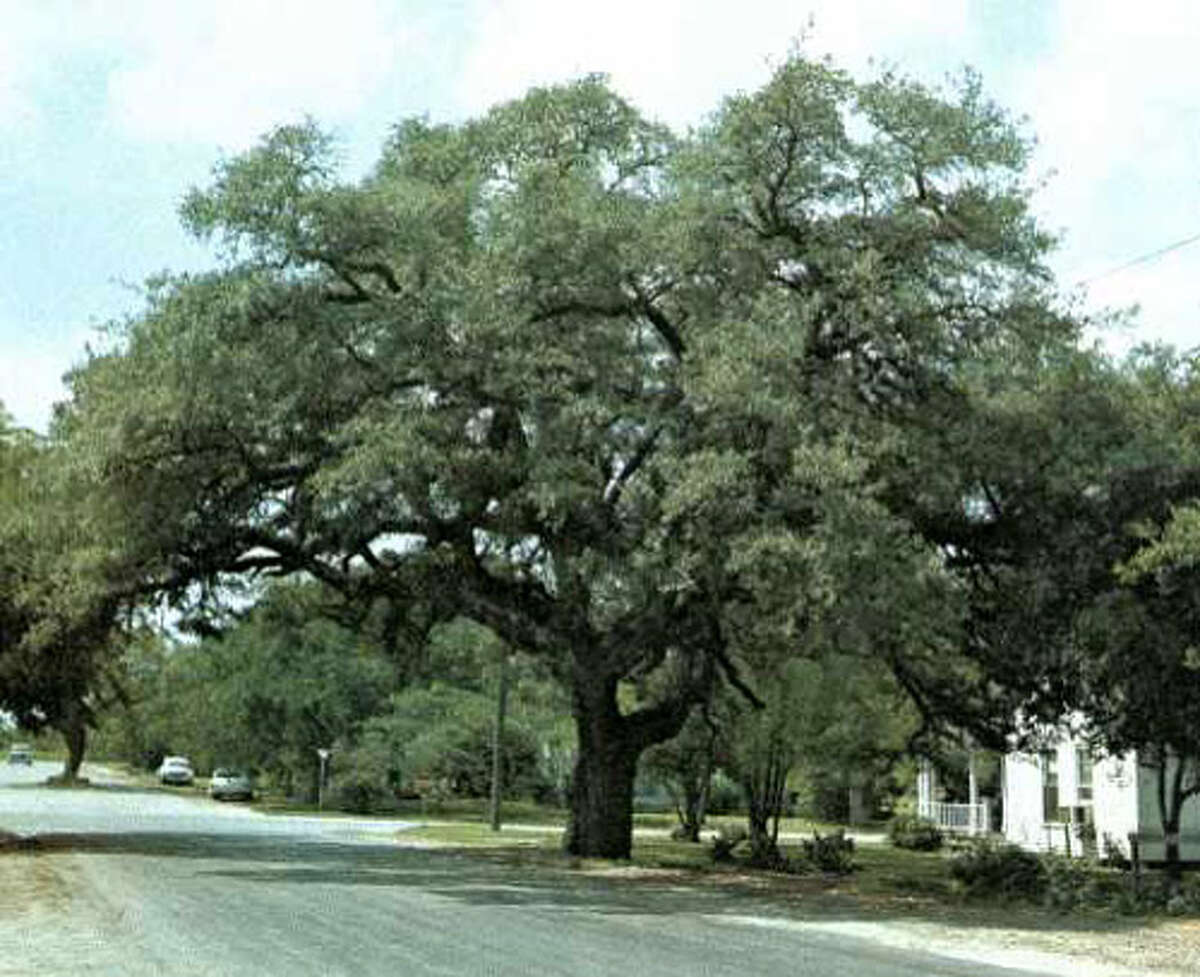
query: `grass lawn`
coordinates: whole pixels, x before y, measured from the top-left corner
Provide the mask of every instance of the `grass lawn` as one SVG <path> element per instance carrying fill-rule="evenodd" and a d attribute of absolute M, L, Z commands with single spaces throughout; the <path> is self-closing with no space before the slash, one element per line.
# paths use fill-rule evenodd
<path fill-rule="evenodd" d="M 947 854 L 914 852 L 882 844 L 859 845 L 854 856 L 859 870 L 842 878 L 814 872 L 791 874 L 751 871 L 737 863 L 713 863 L 710 845 L 677 841 L 659 832 L 672 823 L 651 815 L 635 817 L 635 835 L 631 862 L 627 863 L 572 859 L 561 853 L 562 822 L 537 824 L 522 822 L 503 827 L 497 834 L 483 821 L 448 821 L 428 819 L 419 827 L 400 832 L 400 842 L 470 850 L 497 859 L 614 871 L 621 867 L 718 883 L 751 884 L 754 888 L 783 890 L 796 894 L 840 894 L 876 904 L 892 901 L 903 904 L 939 902 L 961 903 L 950 882 Z M 812 832 L 814 823 L 796 820 L 786 826 L 788 835 L 801 836 Z M 783 844 L 784 852 L 799 854 L 797 845 Z M 727 822 L 740 825 L 741 820 L 732 816 Z M 658 829 L 652 834 L 637 830 L 643 828 Z M 827 825 L 816 825 L 818 830 L 831 828 Z"/>

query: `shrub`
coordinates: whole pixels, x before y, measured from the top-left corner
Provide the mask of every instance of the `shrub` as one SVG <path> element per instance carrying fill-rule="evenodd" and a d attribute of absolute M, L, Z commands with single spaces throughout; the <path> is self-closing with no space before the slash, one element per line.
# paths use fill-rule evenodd
<path fill-rule="evenodd" d="M 1119 843 L 1115 840 L 1111 834 L 1106 832 L 1101 839 L 1102 853 L 1101 863 L 1111 868 L 1125 870 L 1131 867 L 1130 861 Z"/>
<path fill-rule="evenodd" d="M 1138 882 L 1130 873 L 1116 870 L 1094 859 L 1074 858 L 1055 853 L 1036 855 L 1010 845 L 976 842 L 952 863 L 951 871 L 969 897 L 987 897 L 1027 900 L 1061 912 L 1099 911 L 1119 915 L 1136 915 L 1165 912 L 1170 915 L 1200 914 L 1200 875 L 1189 878 L 1176 888 L 1163 874 L 1149 873 Z"/>
<path fill-rule="evenodd" d="M 1170 915 L 1176 916 L 1200 914 L 1200 874 L 1194 874 L 1184 879 L 1177 890 L 1173 892 L 1169 884 L 1164 884 L 1159 891 L 1160 899 L 1159 906 Z"/>
<path fill-rule="evenodd" d="M 1084 861 L 1057 854 L 1047 854 L 1040 857 L 1045 883 L 1043 902 L 1048 908 L 1069 911 L 1087 904 L 1100 904 L 1107 901 L 1110 895 L 1101 891 L 1095 884 L 1094 872 L 1089 871 L 1089 866 Z"/>
<path fill-rule="evenodd" d="M 846 836 L 843 830 L 839 829 L 825 836 L 815 832 L 812 840 L 806 840 L 802 842 L 805 858 L 817 869 L 823 872 L 841 874 L 848 874 L 856 868 L 853 858 L 855 848 L 853 839 Z"/>
<path fill-rule="evenodd" d="M 1099 910 L 1120 915 L 1133 915 L 1164 911 L 1170 915 L 1187 915 L 1200 913 L 1200 876 L 1187 879 L 1176 889 L 1165 876 L 1149 875 L 1143 878 L 1140 884 L 1127 872 L 1117 871 L 1093 860 L 1073 859 L 1058 855 L 1047 855 L 1042 858 L 1046 879 L 1046 889 L 1043 901 L 1047 907 L 1062 911 Z"/>
<path fill-rule="evenodd" d="M 374 813 L 395 808 L 394 798 L 379 779 L 358 775 L 356 771 L 336 778 L 331 783 L 332 806 L 342 810 L 360 814 Z"/>
<path fill-rule="evenodd" d="M 734 849 L 748 839 L 748 833 L 745 827 L 738 825 L 733 826 L 722 826 L 712 840 L 712 847 L 711 854 L 714 862 L 726 862 L 732 859 Z"/>
<path fill-rule="evenodd" d="M 894 846 L 917 851 L 937 851 L 944 845 L 944 836 L 940 828 L 932 821 L 913 815 L 896 815 L 889 824 L 888 831 L 889 839 Z"/>
<path fill-rule="evenodd" d="M 707 812 L 714 815 L 731 814 L 743 810 L 745 806 L 743 791 L 739 785 L 721 770 L 717 770 L 713 774 L 710 784 Z"/>
<path fill-rule="evenodd" d="M 968 898 L 990 897 L 1008 900 L 1021 899 L 1040 901 L 1046 889 L 1046 873 L 1038 856 L 1014 845 L 983 839 L 975 841 L 951 862 L 951 875 L 962 887 Z"/>

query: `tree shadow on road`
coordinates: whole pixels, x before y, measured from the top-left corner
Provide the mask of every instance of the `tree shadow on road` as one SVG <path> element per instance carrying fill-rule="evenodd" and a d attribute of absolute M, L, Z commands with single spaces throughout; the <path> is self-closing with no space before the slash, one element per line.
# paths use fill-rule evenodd
<path fill-rule="evenodd" d="M 47 855 L 62 852 L 119 857 L 187 859 L 197 861 L 196 874 L 231 884 L 406 889 L 475 907 L 519 907 L 536 912 L 655 916 L 697 914 L 712 918 L 753 916 L 762 919 L 837 922 L 932 922 L 965 929 L 1068 933 L 1116 933 L 1146 928 L 1146 919 L 1053 914 L 1034 908 L 955 905 L 927 897 L 861 898 L 841 888 L 836 880 L 814 877 L 773 877 L 763 874 L 644 869 L 612 863 L 580 862 L 541 851 L 524 858 L 509 849 L 423 849 L 384 843 L 318 841 L 280 835 L 145 833 L 39 835 L 21 847 Z"/>

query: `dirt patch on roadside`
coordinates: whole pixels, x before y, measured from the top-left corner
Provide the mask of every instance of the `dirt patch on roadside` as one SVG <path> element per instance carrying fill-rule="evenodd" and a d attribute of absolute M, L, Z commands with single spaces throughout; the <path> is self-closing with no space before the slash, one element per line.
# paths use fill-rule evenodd
<path fill-rule="evenodd" d="M 73 897 L 73 886 L 64 873 L 62 864 L 56 860 L 47 858 L 30 849 L 14 850 L 10 848 L 0 859 L 0 919 L 6 920 L 33 915 L 60 913 L 68 907 Z"/>

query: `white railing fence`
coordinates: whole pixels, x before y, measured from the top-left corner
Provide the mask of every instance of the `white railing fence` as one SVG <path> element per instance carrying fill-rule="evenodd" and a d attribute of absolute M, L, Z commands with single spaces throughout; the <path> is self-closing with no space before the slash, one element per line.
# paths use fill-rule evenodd
<path fill-rule="evenodd" d="M 937 824 L 945 832 L 974 835 L 986 835 L 990 830 L 990 803 L 986 798 L 975 804 L 963 803 L 951 803 L 930 801 L 919 805 L 918 815 Z"/>

